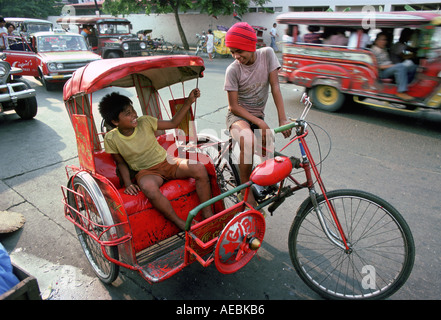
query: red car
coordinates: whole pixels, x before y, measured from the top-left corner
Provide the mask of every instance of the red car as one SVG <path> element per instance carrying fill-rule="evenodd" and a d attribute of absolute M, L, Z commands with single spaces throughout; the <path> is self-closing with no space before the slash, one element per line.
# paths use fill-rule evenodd
<path fill-rule="evenodd" d="M 7 46 L 4 51 L 6 54 L 6 61 L 10 63 L 12 67 L 17 67 L 23 70 L 19 75 L 28 76 L 33 76 L 39 79 L 48 90 L 52 90 L 56 83 L 63 83 L 69 79 L 74 71 L 90 62 L 102 59 L 99 55 L 95 54 L 89 50 L 84 37 L 78 34 L 63 32 L 39 32 L 30 35 L 28 39 L 23 36 L 7 36 Z"/>
<path fill-rule="evenodd" d="M 305 87 L 316 108 L 329 111 L 336 111 L 353 101 L 378 107 L 395 108 L 411 111 L 421 108 L 441 109 L 441 15 L 433 12 L 410 12 L 291 12 L 278 16 L 277 23 L 292 26 L 293 42 L 284 42 L 283 57 L 283 66 L 279 74 L 280 78 L 286 82 Z M 368 29 L 371 42 L 377 32 L 383 31 L 390 35 L 389 47 L 397 41 L 403 28 L 410 28 L 413 34 L 408 44 L 414 48 L 412 61 L 417 67 L 416 75 L 408 86 L 408 94 L 414 98 L 408 102 L 397 97 L 397 85 L 394 78 L 381 79 L 376 57 L 369 47 L 361 47 L 361 39 Z M 355 36 L 355 45 L 341 46 L 322 43 L 318 44 L 306 43 L 302 41 L 305 34 L 298 35 L 298 25 L 311 25 L 321 27 L 323 39 L 328 29 L 339 27 L 346 31 L 346 37 Z"/>

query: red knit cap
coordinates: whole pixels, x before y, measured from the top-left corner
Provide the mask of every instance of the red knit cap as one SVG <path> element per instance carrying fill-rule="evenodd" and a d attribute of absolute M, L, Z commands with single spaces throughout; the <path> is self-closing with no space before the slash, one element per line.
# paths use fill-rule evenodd
<path fill-rule="evenodd" d="M 257 36 L 255 31 L 248 23 L 244 22 L 239 22 L 232 26 L 228 31 L 225 38 L 225 43 L 226 47 L 239 49 L 241 50 L 253 52 L 256 51 Z"/>

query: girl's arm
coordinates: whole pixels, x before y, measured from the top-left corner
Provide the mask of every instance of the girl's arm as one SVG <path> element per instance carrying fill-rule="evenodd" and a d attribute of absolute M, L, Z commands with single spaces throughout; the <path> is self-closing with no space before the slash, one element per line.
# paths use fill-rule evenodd
<path fill-rule="evenodd" d="M 157 126 L 157 130 L 164 130 L 171 129 L 179 127 L 178 126 L 181 122 L 195 100 L 199 97 L 200 97 L 200 90 L 198 89 L 193 89 L 186 100 L 185 101 L 181 109 L 174 115 L 172 119 L 168 120 L 159 120 L 158 118 Z"/>
<path fill-rule="evenodd" d="M 131 195 L 136 195 L 140 190 L 139 186 L 131 182 L 129 169 L 123 157 L 119 154 L 112 154 L 112 157 L 116 163 L 117 167 L 119 171 L 125 187 L 124 193 Z"/>

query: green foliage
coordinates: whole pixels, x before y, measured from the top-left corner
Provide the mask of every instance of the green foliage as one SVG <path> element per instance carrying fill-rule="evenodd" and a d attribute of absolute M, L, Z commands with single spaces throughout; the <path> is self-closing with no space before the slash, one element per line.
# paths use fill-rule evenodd
<path fill-rule="evenodd" d="M 15 17 L 34 18 L 45 19 L 51 15 L 60 15 L 63 4 L 58 0 L 37 0 L 15 1 L 0 0 L 0 15 L 4 17 Z"/>
<path fill-rule="evenodd" d="M 185 12 L 191 9 L 200 11 L 202 13 L 206 13 L 210 15 L 231 15 L 235 10 L 238 14 L 242 14 L 246 13 L 251 3 L 261 6 L 271 0 L 257 0 L 253 1 L 249 0 L 235 0 L 235 6 L 232 0 L 201 0 L 197 1 L 189 0 L 109 0 L 104 2 L 103 9 L 104 11 L 113 15 L 137 13 L 143 12 L 147 14 L 154 13 L 169 13 L 174 12 L 177 7 L 180 12 Z"/>
<path fill-rule="evenodd" d="M 251 2 L 261 6 L 265 3 L 270 2 L 269 0 L 211 0 L 201 0 L 197 1 L 191 0 L 108 0 L 104 2 L 103 9 L 104 12 L 114 15 L 121 15 L 139 13 L 143 12 L 146 14 L 156 13 L 154 14 L 169 13 L 173 13 L 175 18 L 179 34 L 181 38 L 184 47 L 187 51 L 189 47 L 184 31 L 180 22 L 179 13 L 188 11 L 190 9 L 199 11 L 201 13 L 206 13 L 209 15 L 232 15 L 234 12 L 240 15 L 246 13 Z"/>

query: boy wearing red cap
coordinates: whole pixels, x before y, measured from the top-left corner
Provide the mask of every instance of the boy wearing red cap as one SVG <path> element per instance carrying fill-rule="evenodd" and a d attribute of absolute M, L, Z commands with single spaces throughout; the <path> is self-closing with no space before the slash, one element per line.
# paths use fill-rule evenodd
<path fill-rule="evenodd" d="M 226 35 L 225 42 L 235 60 L 226 70 L 224 89 L 227 91 L 228 96 L 229 110 L 227 116 L 227 126 L 234 140 L 239 142 L 240 150 L 239 168 L 241 183 L 248 181 L 252 170 L 255 135 L 252 129 L 256 128 L 260 130 L 262 137 L 262 146 L 267 146 L 267 137 L 270 133 L 270 129 L 264 120 L 264 111 L 270 88 L 277 111 L 280 126 L 289 123 L 285 114 L 284 104 L 280 89 L 278 77 L 279 61 L 272 48 L 266 47 L 256 50 L 257 37 L 253 28 L 245 22 L 240 22 L 231 27 Z M 248 203 L 255 205 L 255 201 L 251 192 Z M 292 131 L 288 130 L 283 133 L 285 137 L 289 137 Z"/>

